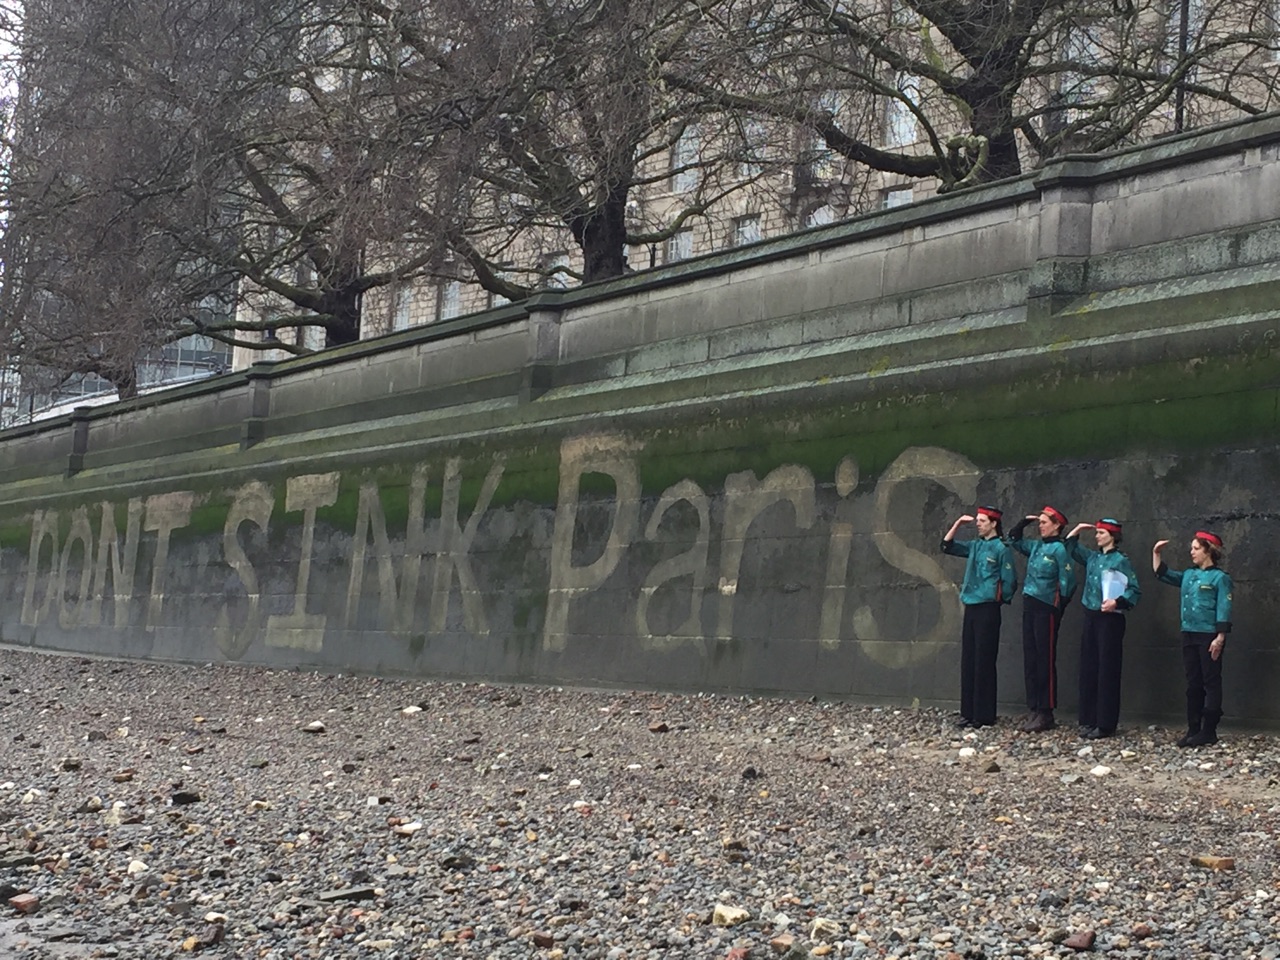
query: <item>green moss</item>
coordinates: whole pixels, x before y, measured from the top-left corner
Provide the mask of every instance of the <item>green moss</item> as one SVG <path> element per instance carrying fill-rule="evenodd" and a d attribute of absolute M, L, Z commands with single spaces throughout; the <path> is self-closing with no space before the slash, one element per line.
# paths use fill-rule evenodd
<path fill-rule="evenodd" d="M 25 550 L 29 548 L 31 533 L 30 525 L 7 524 L 0 527 L 0 550 L 7 549 Z"/>

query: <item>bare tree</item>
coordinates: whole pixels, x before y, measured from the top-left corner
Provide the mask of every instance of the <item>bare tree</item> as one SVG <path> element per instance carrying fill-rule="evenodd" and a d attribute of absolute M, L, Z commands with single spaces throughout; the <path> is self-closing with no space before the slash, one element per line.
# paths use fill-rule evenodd
<path fill-rule="evenodd" d="M 1170 5 L 1166 0 L 367 0 L 27 0 L 20 22 L 14 9 L 0 10 L 0 26 L 11 38 L 19 84 L 3 143 L 0 321 L 9 353 L 57 370 L 99 373 L 129 393 L 136 385 L 136 358 L 159 345 L 196 332 L 236 345 L 302 351 L 357 339 L 368 295 L 432 278 L 465 277 L 510 300 L 566 276 L 590 282 L 623 273 L 627 249 L 674 240 L 742 193 L 785 189 L 793 225 L 816 203 L 847 212 L 866 200 L 872 170 L 949 189 L 1008 175 L 1068 150 L 1100 150 L 1192 123 L 1264 110 L 1274 104 L 1276 32 L 1266 0 L 1222 0 Z"/>
<path fill-rule="evenodd" d="M 1268 0 L 1221 0 L 1184 6 L 1164 0 L 1029 0 L 976 3 L 960 0 L 733 0 L 717 7 L 718 65 L 695 73 L 668 71 L 666 81 L 726 109 L 786 120 L 808 127 L 839 154 L 884 173 L 937 180 L 941 191 L 1021 172 L 1028 159 L 1034 164 L 1063 151 L 1101 151 L 1180 126 L 1183 103 L 1192 122 L 1258 113 L 1273 107 L 1278 90 L 1274 62 L 1277 32 Z M 846 114 L 820 107 L 821 96 L 834 94 L 878 108 L 871 118 L 863 111 Z M 721 65 L 740 61 L 746 51 L 754 51 L 764 70 L 732 72 Z M 1181 12 L 1191 10 L 1184 43 L 1178 43 Z"/>

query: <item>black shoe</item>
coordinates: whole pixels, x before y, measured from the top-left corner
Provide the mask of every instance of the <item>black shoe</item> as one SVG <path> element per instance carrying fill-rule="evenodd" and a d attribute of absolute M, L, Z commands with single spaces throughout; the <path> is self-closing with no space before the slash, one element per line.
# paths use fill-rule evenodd
<path fill-rule="evenodd" d="M 1216 744 L 1218 741 L 1215 730 L 1207 727 L 1193 735 L 1189 735 L 1186 739 L 1186 746 L 1191 747 L 1196 747 L 1206 745 Z"/>
<path fill-rule="evenodd" d="M 1053 729 L 1056 725 L 1052 710 L 1039 711 L 1034 722 L 1023 727 L 1026 732 L 1044 732 Z"/>
<path fill-rule="evenodd" d="M 1198 730 L 1192 731 L 1190 730 L 1176 741 L 1176 746 L 1183 748 L 1192 746 L 1192 738 L 1199 736 L 1200 731 Z"/>
<path fill-rule="evenodd" d="M 1090 732 L 1097 729 L 1093 724 L 1081 723 L 1078 728 L 1078 732 L 1081 737 L 1087 738 Z"/>
<path fill-rule="evenodd" d="M 963 717 L 954 724 L 958 728 L 967 728 L 976 727 L 977 725 L 972 719 Z"/>
<path fill-rule="evenodd" d="M 1085 739 L 1094 740 L 1108 738 L 1114 735 L 1115 730 L 1105 730 L 1095 727 L 1084 735 Z"/>

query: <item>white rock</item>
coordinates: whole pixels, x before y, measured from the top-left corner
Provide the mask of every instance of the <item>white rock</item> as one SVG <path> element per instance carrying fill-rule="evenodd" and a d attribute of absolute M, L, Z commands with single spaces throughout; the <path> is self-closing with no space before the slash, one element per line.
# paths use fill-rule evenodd
<path fill-rule="evenodd" d="M 210 911 L 204 915 L 204 923 L 225 924 L 228 918 L 226 914 Z"/>
<path fill-rule="evenodd" d="M 830 941 L 842 933 L 842 926 L 837 922 L 828 918 L 818 917 L 813 920 L 810 931 L 809 939 Z"/>
<path fill-rule="evenodd" d="M 750 913 L 745 909 L 721 903 L 717 903 L 714 908 L 712 918 L 712 924 L 718 926 L 731 927 L 745 922 L 751 918 Z"/>
<path fill-rule="evenodd" d="M 324 733 L 326 729 L 325 725 L 322 721 L 316 720 L 305 725 L 301 728 L 303 732 L 306 732 L 315 734 Z"/>
<path fill-rule="evenodd" d="M 1202 771 L 1209 771 L 1215 768 L 1215 764 L 1212 762 L 1203 762 L 1198 765 L 1198 769 Z"/>
<path fill-rule="evenodd" d="M 974 757 L 977 751 L 971 747 L 964 747 L 959 750 L 958 754 L 961 759 L 968 759 Z"/>
<path fill-rule="evenodd" d="M 423 829 L 423 824 L 421 820 L 416 820 L 409 823 L 396 825 L 392 828 L 394 833 L 404 836 L 410 836 Z"/>
<path fill-rule="evenodd" d="M 1082 758 L 1091 756 L 1093 753 L 1093 746 L 1087 745 L 1077 750 L 1077 756 Z"/>
<path fill-rule="evenodd" d="M 1136 758 L 1138 754 L 1134 751 L 1129 749 L 1122 749 L 1120 755 L 1123 760 L 1132 760 Z"/>
<path fill-rule="evenodd" d="M 415 705 L 411 705 L 401 709 L 401 714 L 410 715 L 422 712 L 422 707 Z"/>
<path fill-rule="evenodd" d="M 130 876 L 137 876 L 146 872 L 149 868 L 144 862 L 135 859 L 128 864 L 127 873 Z"/>
<path fill-rule="evenodd" d="M 1102 777 L 1108 775 L 1112 772 L 1111 767 L 1100 764 L 1091 769 L 1090 772 L 1094 777 Z"/>

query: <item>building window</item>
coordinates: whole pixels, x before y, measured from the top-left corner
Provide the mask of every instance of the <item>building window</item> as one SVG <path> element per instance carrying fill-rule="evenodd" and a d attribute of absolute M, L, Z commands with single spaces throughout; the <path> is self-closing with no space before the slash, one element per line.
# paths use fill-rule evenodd
<path fill-rule="evenodd" d="M 687 259 L 692 256 L 693 248 L 693 235 L 691 230 L 682 230 L 666 240 L 666 255 L 664 260 L 668 263 L 672 263 Z"/>
<path fill-rule="evenodd" d="M 439 287 L 438 316 L 439 320 L 446 320 L 461 315 L 462 287 L 461 281 L 455 279 L 443 282 Z"/>
<path fill-rule="evenodd" d="M 700 142 L 699 132 L 697 126 L 688 126 L 681 134 L 671 149 L 671 189 L 676 192 L 689 192 L 695 190 L 699 184 L 700 172 L 696 166 L 699 158 Z"/>
<path fill-rule="evenodd" d="M 834 182 L 840 178 L 841 170 L 836 154 L 828 147 L 824 138 L 817 134 L 811 134 L 808 138 L 808 144 L 801 157 L 801 179 L 811 184 L 822 184 Z"/>
<path fill-rule="evenodd" d="M 489 298 L 489 307 L 493 308 L 506 305 L 512 302 L 510 299 L 503 295 L 495 292 L 491 292 Z M 495 270 L 495 274 L 498 279 L 510 282 L 513 278 L 512 264 L 508 263 L 502 265 L 499 269 Z"/>
<path fill-rule="evenodd" d="M 882 209 L 890 209 L 907 205 L 913 202 L 914 191 L 911 186 L 889 188 L 883 191 L 882 198 Z"/>
<path fill-rule="evenodd" d="M 742 143 L 737 171 L 740 179 L 749 180 L 757 178 L 763 174 L 768 134 L 766 125 L 758 120 L 748 120 L 741 125 Z"/>
<path fill-rule="evenodd" d="M 803 224 L 804 228 L 810 228 L 828 225 L 836 221 L 836 214 L 834 208 L 829 204 L 823 204 L 808 211 L 804 218 Z"/>
<path fill-rule="evenodd" d="M 1273 62 L 1280 62 L 1280 0 L 1272 0 L 1269 11 L 1271 39 L 1270 50 L 1270 57 Z"/>
<path fill-rule="evenodd" d="M 1060 92 L 1065 103 L 1071 105 L 1081 104 L 1093 100 L 1099 92 L 1099 79 L 1090 69 L 1101 64 L 1104 58 L 1100 45 L 1098 33 L 1100 27 L 1087 24 L 1080 24 L 1069 27 L 1062 54 L 1071 67 L 1060 76 Z M 1177 41 L 1175 28 L 1175 51 Z"/>
<path fill-rule="evenodd" d="M 543 259 L 544 286 L 549 289 L 564 289 L 568 287 L 571 279 L 567 271 L 570 265 L 569 253 L 562 251 L 546 255 Z"/>
<path fill-rule="evenodd" d="M 761 217 L 757 214 L 753 214 L 733 219 L 733 237 L 732 242 L 733 246 L 740 246 L 757 242 L 762 239 Z"/>
<path fill-rule="evenodd" d="M 886 144 L 891 147 L 903 147 L 915 143 L 918 139 L 917 118 L 911 105 L 918 105 L 920 100 L 919 80 L 910 74 L 900 74 L 896 80 L 897 96 L 888 99 L 886 108 L 885 131 Z"/>
<path fill-rule="evenodd" d="M 395 286 L 391 300 L 391 315 L 390 330 L 395 331 L 407 329 L 411 324 L 411 318 L 414 292 L 411 286 Z"/>

